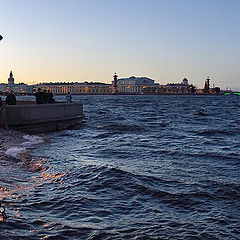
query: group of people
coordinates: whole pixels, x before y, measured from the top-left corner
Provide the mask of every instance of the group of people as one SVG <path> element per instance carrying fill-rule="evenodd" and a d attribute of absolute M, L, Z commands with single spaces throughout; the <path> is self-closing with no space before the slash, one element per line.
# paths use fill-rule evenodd
<path fill-rule="evenodd" d="M 37 104 L 48 104 L 48 103 L 50 104 L 55 102 L 55 100 L 52 92 L 49 91 L 51 90 L 46 91 L 48 90 L 41 91 L 41 88 L 38 88 L 38 91 L 33 95 L 35 95 Z"/>
<path fill-rule="evenodd" d="M 12 89 L 8 94 L 5 100 L 6 105 L 16 105 L 16 97 Z M 3 103 L 1 96 L 0 99 L 0 107 L 2 107 Z"/>
<path fill-rule="evenodd" d="M 50 104 L 55 102 L 55 100 L 53 94 L 49 89 L 48 91 L 46 90 L 42 91 L 41 88 L 38 88 L 38 91 L 34 94 L 36 99 L 36 103 L 39 104 Z M 6 105 L 16 105 L 16 97 L 12 89 L 8 94 L 5 100 Z M 68 94 L 66 96 L 66 103 L 72 103 L 72 97 L 69 91 Z M 0 99 L 0 107 L 2 107 L 3 103 L 1 96 Z"/>
<path fill-rule="evenodd" d="M 37 104 L 50 104 L 55 102 L 55 100 L 53 94 L 50 90 L 46 91 L 48 90 L 41 91 L 41 88 L 38 88 L 38 91 L 33 95 L 35 95 Z M 69 91 L 68 94 L 66 96 L 66 103 L 72 103 L 72 97 Z"/>

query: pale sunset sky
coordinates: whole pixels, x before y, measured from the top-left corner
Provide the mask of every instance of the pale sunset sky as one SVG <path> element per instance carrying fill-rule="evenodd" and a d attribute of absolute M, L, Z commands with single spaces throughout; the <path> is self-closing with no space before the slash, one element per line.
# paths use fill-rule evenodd
<path fill-rule="evenodd" d="M 0 83 L 6 83 L 10 70 L 13 71 L 16 83 L 23 82 L 30 84 L 44 82 L 73 82 L 94 81 L 110 83 L 115 71 L 120 77 L 139 76 L 144 76 L 154 79 L 157 83 L 180 82 L 185 76 L 190 82 L 199 87 L 203 87 L 206 77 L 210 76 L 211 82 L 223 89 L 230 88 L 240 91 L 240 69 L 239 65 L 240 51 L 240 0 L 86 0 L 0 0 L 0 35 L 4 36 L 0 44 Z"/>

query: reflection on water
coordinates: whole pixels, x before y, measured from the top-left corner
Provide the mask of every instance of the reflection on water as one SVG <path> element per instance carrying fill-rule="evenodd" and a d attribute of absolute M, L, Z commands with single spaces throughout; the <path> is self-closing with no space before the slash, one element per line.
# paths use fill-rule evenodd
<path fill-rule="evenodd" d="M 27 201 L 29 198 L 31 193 L 43 185 L 47 183 L 53 183 L 51 182 L 62 184 L 63 178 L 65 175 L 65 173 L 54 173 L 52 167 L 49 163 L 47 159 L 43 158 L 37 160 L 33 157 L 29 162 L 29 156 L 25 156 L 24 163 L 20 166 L 24 166 L 22 170 L 28 171 L 28 176 L 31 172 L 35 174 L 22 180 L 20 175 L 16 176 L 14 173 L 13 168 L 10 172 L 12 173 L 11 180 L 11 184 L 7 183 L 5 187 L 0 185 L 0 202 L 7 202 L 11 206 L 15 206 L 14 202 L 23 201 Z M 20 207 L 18 207 L 13 209 L 10 218 L 11 219 L 21 218 L 21 214 Z M 20 173 L 23 174 L 24 172 Z"/>

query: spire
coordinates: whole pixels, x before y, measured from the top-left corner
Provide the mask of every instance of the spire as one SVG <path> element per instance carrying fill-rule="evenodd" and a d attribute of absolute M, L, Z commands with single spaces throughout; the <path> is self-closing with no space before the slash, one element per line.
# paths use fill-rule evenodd
<path fill-rule="evenodd" d="M 14 84 L 14 80 L 12 71 L 11 70 L 8 80 L 8 84 L 9 86 L 13 86 Z"/>
<path fill-rule="evenodd" d="M 210 88 L 210 80 L 209 75 L 205 81 L 204 92 L 209 92 Z"/>
<path fill-rule="evenodd" d="M 118 91 L 118 84 L 117 86 L 118 77 L 116 73 L 116 71 L 113 77 L 114 78 L 113 85 L 113 93 L 117 93 Z"/>

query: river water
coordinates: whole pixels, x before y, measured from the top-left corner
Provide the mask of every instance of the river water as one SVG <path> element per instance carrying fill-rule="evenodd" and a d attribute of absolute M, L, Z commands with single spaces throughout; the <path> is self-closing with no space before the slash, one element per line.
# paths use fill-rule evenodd
<path fill-rule="evenodd" d="M 73 96 L 73 100 L 83 102 L 86 121 L 75 128 L 41 136 L 47 140 L 43 143 L 37 139 L 37 143 L 29 149 L 33 158 L 21 156 L 1 160 L 0 181 L 0 200 L 5 207 L 8 219 L 0 224 L 0 239 L 240 239 L 240 96 Z M 62 100 L 63 96 L 56 99 Z"/>

